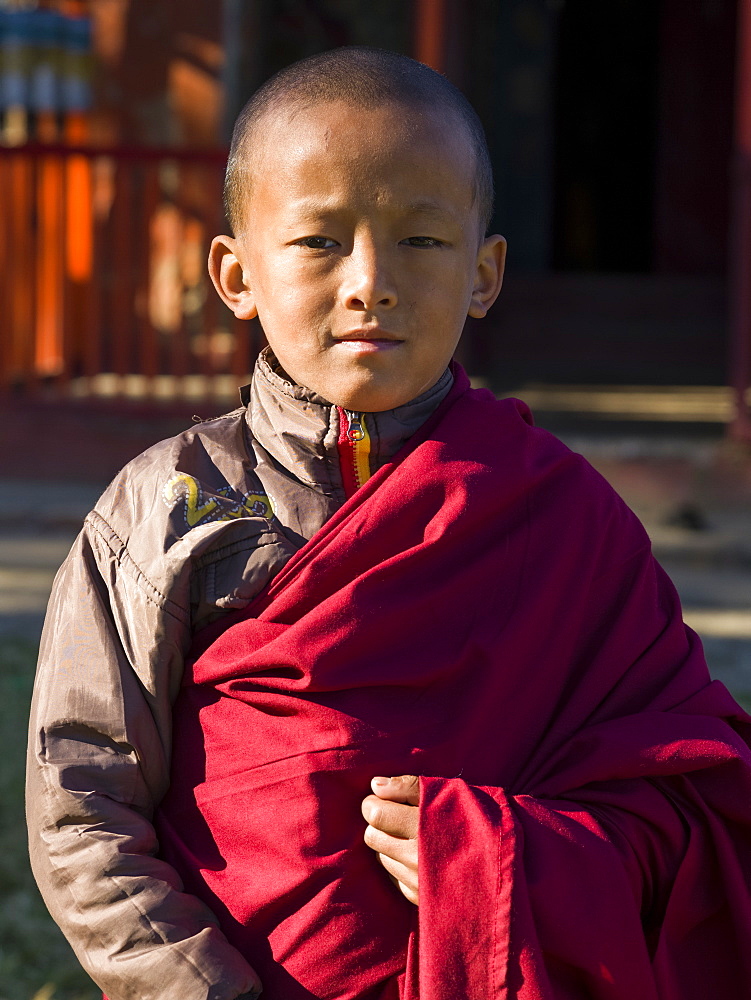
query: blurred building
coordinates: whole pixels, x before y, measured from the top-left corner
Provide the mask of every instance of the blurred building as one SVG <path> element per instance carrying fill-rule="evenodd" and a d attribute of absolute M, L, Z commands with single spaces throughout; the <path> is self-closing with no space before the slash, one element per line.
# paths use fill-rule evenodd
<path fill-rule="evenodd" d="M 465 91 L 485 123 L 498 182 L 495 225 L 509 240 L 509 277 L 490 321 L 470 329 L 465 355 L 472 369 L 509 388 L 528 381 L 721 384 L 727 379 L 730 172 L 740 0 L 394 0 L 225 0 L 209 4 L 202 0 L 0 0 L 0 237 L 0 277 L 7 325 L 0 344 L 0 377 L 6 390 L 26 391 L 42 382 L 50 392 L 81 397 L 97 394 L 151 398 L 222 393 L 247 371 L 261 331 L 234 322 L 207 290 L 203 264 L 207 240 L 222 225 L 219 189 L 230 124 L 250 92 L 279 67 L 313 52 L 345 44 L 376 45 L 412 54 L 444 72 Z"/>

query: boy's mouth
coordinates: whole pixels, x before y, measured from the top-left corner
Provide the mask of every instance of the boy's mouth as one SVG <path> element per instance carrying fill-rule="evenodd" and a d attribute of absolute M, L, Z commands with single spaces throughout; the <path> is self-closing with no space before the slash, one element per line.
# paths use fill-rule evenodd
<path fill-rule="evenodd" d="M 333 339 L 345 349 L 355 352 L 372 353 L 393 349 L 400 345 L 405 341 L 386 331 L 369 329 L 369 330 L 352 331 L 342 336 Z"/>
<path fill-rule="evenodd" d="M 387 331 L 377 328 L 367 328 L 369 329 L 354 330 L 342 335 L 333 337 L 337 342 L 367 342 L 402 343 L 404 339 Z"/>
<path fill-rule="evenodd" d="M 358 330 L 351 330 L 334 337 L 334 340 L 396 340 L 400 341 L 403 339 L 395 334 L 383 329 L 379 326 L 367 326 L 362 327 Z"/>

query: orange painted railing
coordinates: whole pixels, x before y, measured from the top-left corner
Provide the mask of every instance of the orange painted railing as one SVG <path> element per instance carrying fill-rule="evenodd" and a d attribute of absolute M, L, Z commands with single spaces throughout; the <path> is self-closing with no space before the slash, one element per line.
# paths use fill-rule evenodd
<path fill-rule="evenodd" d="M 30 394 L 40 389 L 62 398 L 111 397 L 174 400 L 227 395 L 249 371 L 261 341 L 257 327 L 235 321 L 210 287 L 205 264 L 211 236 L 226 230 L 220 197 L 225 156 L 220 153 L 143 149 L 119 149 L 39 144 L 0 148 L 0 297 L 4 313 L 0 321 L 0 391 Z"/>

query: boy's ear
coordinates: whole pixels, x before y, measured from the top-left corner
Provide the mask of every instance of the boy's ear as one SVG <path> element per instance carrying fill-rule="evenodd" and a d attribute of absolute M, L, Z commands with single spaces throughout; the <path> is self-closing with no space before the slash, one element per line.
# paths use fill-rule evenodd
<path fill-rule="evenodd" d="M 485 239 L 480 248 L 477 259 L 475 282 L 468 312 L 469 316 L 475 318 L 484 318 L 488 311 L 499 295 L 503 281 L 506 253 L 506 240 L 501 235 L 494 235 Z"/>
<path fill-rule="evenodd" d="M 213 238 L 208 259 L 208 271 L 217 293 L 238 319 L 250 319 L 257 315 L 255 299 L 246 277 L 239 255 L 237 241 L 229 236 L 224 235 Z"/>

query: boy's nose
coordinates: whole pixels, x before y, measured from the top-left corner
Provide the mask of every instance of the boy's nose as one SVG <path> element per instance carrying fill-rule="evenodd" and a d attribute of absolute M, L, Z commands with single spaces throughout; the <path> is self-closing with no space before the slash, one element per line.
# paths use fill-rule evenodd
<path fill-rule="evenodd" d="M 372 246 L 353 249 L 342 285 L 341 292 L 343 300 L 347 308 L 362 311 L 370 311 L 377 308 L 384 309 L 392 308 L 397 302 L 397 293 L 392 268 L 388 266 L 384 253 L 380 253 Z"/>

